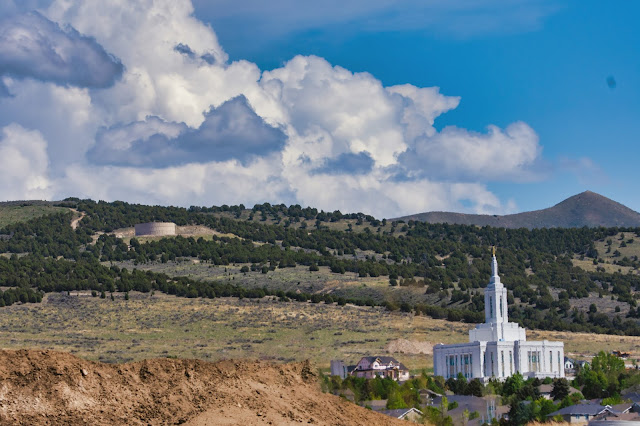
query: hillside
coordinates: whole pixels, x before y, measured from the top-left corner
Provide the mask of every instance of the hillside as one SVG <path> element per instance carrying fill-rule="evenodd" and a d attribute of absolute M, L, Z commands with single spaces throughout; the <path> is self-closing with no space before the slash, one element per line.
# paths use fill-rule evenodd
<path fill-rule="evenodd" d="M 585 226 L 590 227 L 640 227 L 640 213 L 634 211 L 623 205 L 603 196 L 590 191 L 585 191 L 561 202 L 550 208 L 539 210 L 508 215 L 482 215 L 445 212 L 433 212 L 421 213 L 402 217 L 394 220 L 412 220 L 433 223 L 442 223 L 511 228 L 573 228 Z"/>
<path fill-rule="evenodd" d="M 401 425 L 400 421 L 365 409 L 332 395 L 322 393 L 316 373 L 309 363 L 276 365 L 265 362 L 227 360 L 214 363 L 196 360 L 156 359 L 133 363 L 116 365 L 87 361 L 66 353 L 37 350 L 1 350 L 0 355 L 0 379 L 2 386 L 0 397 L 0 423 L 22 425 L 83 424 L 91 425 L 172 424 L 202 425 L 271 424 L 284 425 L 306 423 L 325 425 Z"/>
<path fill-rule="evenodd" d="M 40 201 L 12 201 L 10 202 L 0 202 L 0 229 L 8 225 L 15 223 L 23 222 L 49 214 L 53 214 L 66 212 L 67 208 L 55 207 L 52 202 Z"/>
<path fill-rule="evenodd" d="M 47 215 L 0 229 L 0 280 L 3 290 L 0 307 L 20 303 L 40 303 L 47 292 L 87 290 L 108 299 L 113 292 L 160 292 L 180 297 L 212 299 L 229 296 L 258 300 L 267 296 L 286 302 L 365 305 L 470 323 L 482 321 L 484 306 L 483 290 L 489 275 L 491 246 L 499 247 L 497 256 L 509 290 L 511 319 L 531 329 L 640 335 L 640 310 L 637 305 L 640 289 L 639 228 L 570 228 L 512 229 L 378 220 L 360 213 L 323 212 L 310 207 L 262 204 L 247 210 L 243 205 L 181 208 L 74 199 L 68 199 L 56 204 L 71 209 L 62 214 Z M 194 229 L 193 235 L 145 238 L 120 237 L 122 230 L 150 221 L 170 221 L 182 229 Z"/>

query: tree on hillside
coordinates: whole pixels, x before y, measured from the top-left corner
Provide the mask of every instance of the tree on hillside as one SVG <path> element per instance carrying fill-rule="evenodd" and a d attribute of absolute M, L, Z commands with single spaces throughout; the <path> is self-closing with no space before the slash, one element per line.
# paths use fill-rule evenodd
<path fill-rule="evenodd" d="M 612 396 L 620 392 L 620 380 L 625 371 L 624 361 L 612 354 L 608 354 L 602 351 L 592 359 L 591 365 L 587 365 L 581 370 L 576 379 L 577 383 L 583 385 L 582 392 L 586 398 L 599 398 Z"/>
<path fill-rule="evenodd" d="M 524 380 L 522 375 L 518 371 L 517 373 L 507 378 L 503 384 L 502 393 L 505 396 L 509 396 L 518 394 L 520 390 L 524 387 Z"/>
<path fill-rule="evenodd" d="M 407 406 L 400 392 L 396 390 L 392 391 L 388 398 L 386 408 L 389 409 L 396 409 L 407 408 Z"/>
<path fill-rule="evenodd" d="M 620 373 L 625 370 L 625 365 L 623 360 L 612 354 L 606 353 L 602 350 L 598 355 L 593 358 L 591 365 L 592 369 L 597 372 L 603 372 L 608 379 L 617 379 Z"/>
<path fill-rule="evenodd" d="M 469 395 L 472 395 L 478 397 L 482 397 L 483 392 L 484 390 L 484 386 L 480 381 L 479 379 L 475 378 L 470 381 L 467 387 L 467 391 Z"/>
<path fill-rule="evenodd" d="M 562 400 L 569 395 L 570 387 L 569 383 L 566 378 L 559 378 L 553 380 L 553 387 L 551 393 L 552 400 Z"/>

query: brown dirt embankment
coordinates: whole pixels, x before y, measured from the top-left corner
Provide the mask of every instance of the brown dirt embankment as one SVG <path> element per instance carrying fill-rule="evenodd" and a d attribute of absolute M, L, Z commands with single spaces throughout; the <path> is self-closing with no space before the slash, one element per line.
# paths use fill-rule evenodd
<path fill-rule="evenodd" d="M 148 425 L 171 424 L 208 425 L 262 424 L 283 425 L 306 423 L 322 425 L 388 425 L 405 423 L 365 409 L 332 395 L 321 393 L 315 371 L 308 362 L 280 365 L 256 361 L 221 361 L 214 363 L 198 360 L 160 359 L 117 365 L 87 361 L 66 353 L 37 350 L 0 350 L 0 424 L 47 425 L 67 424 L 88 425 L 140 424 Z"/>

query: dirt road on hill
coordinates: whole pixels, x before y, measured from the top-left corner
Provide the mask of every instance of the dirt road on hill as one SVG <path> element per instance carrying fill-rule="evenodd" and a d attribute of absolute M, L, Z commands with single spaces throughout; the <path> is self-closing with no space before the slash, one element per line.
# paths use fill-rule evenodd
<path fill-rule="evenodd" d="M 72 219 L 71 224 L 72 229 L 75 230 L 77 229 L 79 223 L 86 215 L 86 213 L 82 212 L 80 212 L 76 209 L 69 209 L 76 213 L 79 213 L 80 215 L 79 217 Z"/>
<path fill-rule="evenodd" d="M 217 425 L 291 425 L 300 423 L 322 425 L 401 425 L 406 423 L 365 409 L 335 396 L 321 393 L 314 368 L 307 362 L 279 365 L 265 362 L 225 360 L 214 363 L 198 360 L 156 359 L 120 365 L 105 364 L 81 359 L 67 353 L 38 350 L 0 350 L 0 424 L 41 425 L 71 424 L 76 425 L 152 425 L 185 424 L 194 426 Z"/>

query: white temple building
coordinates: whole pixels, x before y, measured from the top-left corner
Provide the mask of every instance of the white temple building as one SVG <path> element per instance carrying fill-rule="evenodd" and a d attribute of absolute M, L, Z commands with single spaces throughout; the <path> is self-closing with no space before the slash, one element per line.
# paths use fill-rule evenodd
<path fill-rule="evenodd" d="M 485 323 L 479 324 L 469 332 L 469 343 L 457 344 L 439 344 L 434 346 L 434 374 L 446 378 L 456 378 L 460 373 L 467 379 L 479 378 L 484 381 L 493 378 L 502 380 L 518 372 L 525 377 L 552 378 L 564 377 L 564 343 L 553 341 L 526 341 L 526 330 L 515 323 L 508 322 L 507 301 L 507 290 L 501 282 L 498 273 L 498 266 L 494 249 L 492 261 L 492 274 L 489 284 L 485 290 Z"/>

